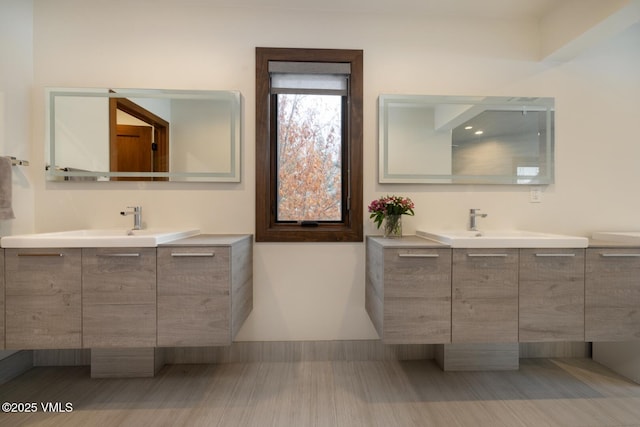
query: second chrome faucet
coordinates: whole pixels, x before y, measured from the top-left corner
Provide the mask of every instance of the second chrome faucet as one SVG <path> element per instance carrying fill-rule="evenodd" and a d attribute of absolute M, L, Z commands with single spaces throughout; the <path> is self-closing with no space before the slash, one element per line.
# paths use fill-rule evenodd
<path fill-rule="evenodd" d="M 481 213 L 477 213 L 481 210 L 479 209 L 470 209 L 469 216 L 469 230 L 472 231 L 478 231 L 477 226 L 477 217 L 479 217 L 483 218 L 487 217 L 487 214 Z"/>

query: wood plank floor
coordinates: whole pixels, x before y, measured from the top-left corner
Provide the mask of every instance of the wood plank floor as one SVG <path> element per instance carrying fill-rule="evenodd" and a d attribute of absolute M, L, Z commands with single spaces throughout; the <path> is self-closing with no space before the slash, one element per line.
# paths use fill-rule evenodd
<path fill-rule="evenodd" d="M 273 362 L 206 365 L 166 365 L 154 379 L 89 379 L 89 367 L 43 367 L 35 368 L 0 387 L 0 402 L 70 402 L 74 407 L 72 413 L 44 413 L 41 409 L 35 414 L 0 413 L 0 426 L 243 426 L 303 427 L 308 426 L 447 426 L 506 426 L 560 426 L 567 427 L 640 426 L 640 386 L 621 377 L 589 359 L 522 359 L 520 371 L 494 372 L 442 372 L 433 361 L 348 361 L 280 363 Z"/>

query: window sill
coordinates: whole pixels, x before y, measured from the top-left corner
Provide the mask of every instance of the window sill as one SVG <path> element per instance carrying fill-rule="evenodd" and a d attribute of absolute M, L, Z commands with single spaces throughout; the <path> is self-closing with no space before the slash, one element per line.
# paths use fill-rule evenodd
<path fill-rule="evenodd" d="M 277 224 L 256 232 L 256 242 L 363 242 L 363 234 L 362 230 L 355 230 L 350 227 L 340 224 L 321 224 L 316 227 L 306 227 L 299 224 Z"/>

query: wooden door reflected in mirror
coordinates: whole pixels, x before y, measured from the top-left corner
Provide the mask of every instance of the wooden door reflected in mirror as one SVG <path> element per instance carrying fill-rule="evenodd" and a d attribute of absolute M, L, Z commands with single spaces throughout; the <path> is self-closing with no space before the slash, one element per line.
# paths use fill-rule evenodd
<path fill-rule="evenodd" d="M 169 163 L 167 154 L 169 151 L 169 123 L 158 116 L 130 100 L 121 98 L 111 98 L 109 103 L 110 161 L 110 172 L 169 172 Z M 157 180 L 167 180 L 167 177 L 113 177 L 112 180 L 122 181 Z M 140 125 L 123 123 L 131 123 L 144 123 Z"/>

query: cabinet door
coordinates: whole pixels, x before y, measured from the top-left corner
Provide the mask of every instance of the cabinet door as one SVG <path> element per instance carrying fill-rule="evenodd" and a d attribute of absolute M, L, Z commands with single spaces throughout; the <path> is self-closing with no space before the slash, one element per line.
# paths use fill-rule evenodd
<path fill-rule="evenodd" d="M 141 347 L 152 347 L 156 345 L 156 248 L 84 248 L 82 253 L 83 301 L 83 348 Z"/>
<path fill-rule="evenodd" d="M 158 253 L 158 346 L 205 346 L 230 345 L 231 339 L 230 310 L 231 306 L 230 291 L 230 249 L 225 247 L 160 247 Z"/>
<path fill-rule="evenodd" d="M 451 249 L 423 249 L 384 249 L 384 286 L 383 342 L 387 344 L 414 344 L 449 343 L 451 339 Z"/>
<path fill-rule="evenodd" d="M 574 341 L 584 341 L 584 249 L 520 249 L 519 295 L 519 342 Z"/>
<path fill-rule="evenodd" d="M 81 249 L 44 249 L 5 249 L 6 297 L 6 348 L 14 349 L 81 348 Z"/>
<path fill-rule="evenodd" d="M 518 338 L 518 249 L 453 249 L 452 281 L 452 343 L 480 343 L 517 342 Z"/>
<path fill-rule="evenodd" d="M 640 249 L 636 248 L 622 249 L 601 249 L 591 248 L 587 250 L 585 276 L 585 341 L 631 341 L 640 339 Z"/>

